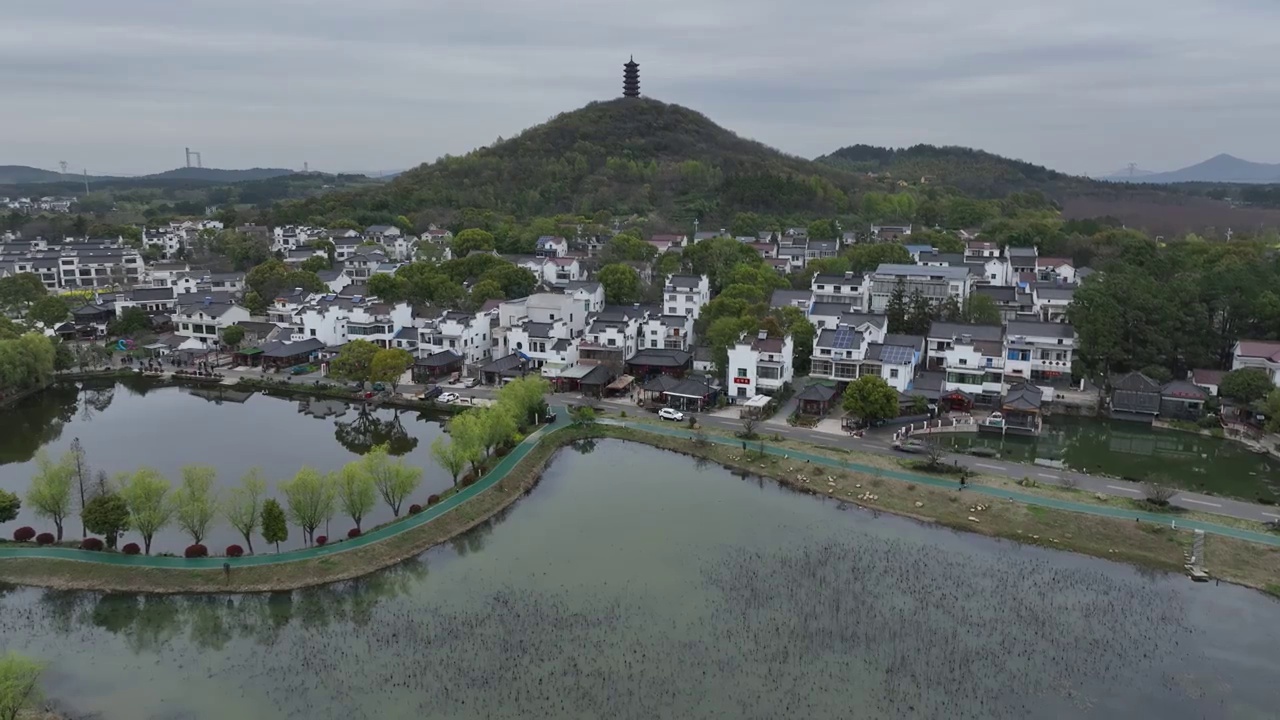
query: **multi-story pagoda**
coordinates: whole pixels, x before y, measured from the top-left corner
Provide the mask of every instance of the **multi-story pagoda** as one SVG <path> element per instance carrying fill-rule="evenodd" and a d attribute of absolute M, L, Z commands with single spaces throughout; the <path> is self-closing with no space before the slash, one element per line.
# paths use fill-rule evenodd
<path fill-rule="evenodd" d="M 640 96 L 639 67 L 633 57 L 624 66 L 624 84 L 623 97 L 635 98 Z"/>

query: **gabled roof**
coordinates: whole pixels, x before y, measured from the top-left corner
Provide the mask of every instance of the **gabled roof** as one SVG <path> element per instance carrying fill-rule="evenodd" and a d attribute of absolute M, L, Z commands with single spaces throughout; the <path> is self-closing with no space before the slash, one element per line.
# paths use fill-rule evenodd
<path fill-rule="evenodd" d="M 1151 393 L 1159 393 L 1161 390 L 1159 383 L 1137 371 L 1128 373 L 1113 380 L 1112 385 L 1114 390 L 1130 392 Z"/>
<path fill-rule="evenodd" d="M 1192 382 L 1198 385 L 1205 386 L 1205 385 L 1214 386 L 1220 385 L 1222 378 L 1227 372 L 1223 370 L 1205 369 L 1194 369 L 1192 372 Z"/>
<path fill-rule="evenodd" d="M 807 290 L 778 289 L 773 291 L 770 302 L 771 307 L 776 308 L 791 306 L 796 306 L 796 301 L 800 301 L 804 305 L 808 305 L 812 297 L 812 293 Z"/>
<path fill-rule="evenodd" d="M 814 346 L 848 350 L 861 348 L 863 340 L 863 334 L 851 328 L 838 328 L 834 329 L 825 329 L 820 332 Z"/>
<path fill-rule="evenodd" d="M 1190 382 L 1183 380 L 1174 380 L 1164 385 L 1160 391 L 1162 397 L 1189 400 L 1196 400 L 1203 401 L 1208 398 L 1208 393 L 1202 388 Z"/>
<path fill-rule="evenodd" d="M 667 282 L 668 286 L 677 288 L 696 289 L 700 286 L 702 280 L 702 276 L 676 275 L 672 275 Z"/>
<path fill-rule="evenodd" d="M 319 351 L 325 349 L 325 344 L 317 338 L 310 338 L 295 342 L 279 341 L 261 346 L 263 357 L 288 358 Z"/>
<path fill-rule="evenodd" d="M 420 357 L 415 360 L 415 365 L 421 367 L 442 367 L 461 362 L 463 358 L 459 355 L 451 350 L 446 349 L 435 353 L 426 357 Z"/>
<path fill-rule="evenodd" d="M 1239 357 L 1266 359 L 1275 362 L 1280 362 L 1280 342 L 1249 340 L 1239 340 L 1236 353 Z"/>
<path fill-rule="evenodd" d="M 1012 386 L 1006 394 L 1001 407 L 1023 410 L 1039 410 L 1042 403 L 1042 392 L 1039 387 L 1026 383 L 1020 383 Z"/>
<path fill-rule="evenodd" d="M 960 280 L 970 275 L 969 267 L 939 267 L 886 263 L 881 263 L 876 270 L 876 274 L 909 277 L 923 276 L 941 278 L 949 280 Z"/>
<path fill-rule="evenodd" d="M 820 302 L 811 304 L 808 314 L 811 316 L 839 317 L 851 311 L 853 303 Z"/>
<path fill-rule="evenodd" d="M 1069 339 L 1074 338 L 1075 334 L 1073 327 L 1069 324 L 1037 321 L 1009 321 L 1006 325 L 1006 337 L 1019 336 L 1031 336 Z"/>
<path fill-rule="evenodd" d="M 670 349 L 640 349 L 627 361 L 628 365 L 655 367 L 671 367 L 675 368 L 682 367 L 690 363 L 692 356 L 686 351 Z"/>
<path fill-rule="evenodd" d="M 928 338 L 951 340 L 966 334 L 974 340 L 985 341 L 1000 341 L 1003 336 L 1003 328 L 998 325 L 989 325 L 943 322 L 933 322 L 928 332 Z"/>
<path fill-rule="evenodd" d="M 804 401 L 828 402 L 834 398 L 837 394 L 837 390 L 832 386 L 821 384 L 811 384 L 796 395 L 796 399 Z"/>

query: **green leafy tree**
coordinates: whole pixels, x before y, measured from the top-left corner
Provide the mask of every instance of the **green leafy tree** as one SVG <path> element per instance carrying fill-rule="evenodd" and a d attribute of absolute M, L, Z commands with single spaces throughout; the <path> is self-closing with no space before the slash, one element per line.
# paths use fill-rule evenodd
<path fill-rule="evenodd" d="M 1219 385 L 1219 394 L 1223 397 L 1234 400 L 1243 405 L 1247 405 L 1267 397 L 1275 387 L 1267 371 L 1259 368 L 1246 368 L 1232 371 L 1225 373 Z"/>
<path fill-rule="evenodd" d="M 902 244 L 886 243 L 866 243 L 853 245 L 841 254 L 850 261 L 850 270 L 856 273 L 863 273 L 873 271 L 881 264 L 913 264 L 911 255 Z"/>
<path fill-rule="evenodd" d="M 216 469 L 210 466 L 198 465 L 188 465 L 181 468 L 182 481 L 174 495 L 175 513 L 177 524 L 192 537 L 193 543 L 200 545 L 217 516 L 219 505 L 214 488 Z"/>
<path fill-rule="evenodd" d="M 968 298 L 964 307 L 964 321 L 971 324 L 998 325 L 1002 324 L 1000 311 L 994 300 L 989 296 L 978 293 L 973 293 Z"/>
<path fill-rule="evenodd" d="M 447 440 L 443 435 L 433 441 L 430 449 L 432 457 L 439 465 L 449 473 L 455 486 L 457 485 L 458 477 L 465 468 L 469 460 L 469 451 L 454 440 Z"/>
<path fill-rule="evenodd" d="M 925 297 L 921 291 L 917 289 L 911 293 L 908 311 L 906 320 L 901 330 L 894 329 L 895 332 L 902 332 L 914 335 L 926 335 L 935 315 L 935 305 L 929 298 Z"/>
<path fill-rule="evenodd" d="M 261 515 L 261 533 L 264 541 L 276 545 L 276 552 L 279 553 L 279 543 L 288 541 L 288 526 L 285 513 L 278 501 L 272 498 L 267 498 L 263 504 Z"/>
<path fill-rule="evenodd" d="M 53 295 L 47 295 L 32 303 L 27 312 L 27 318 L 40 323 L 47 328 L 53 328 L 65 321 L 70 315 L 66 302 L 63 298 Z"/>
<path fill-rule="evenodd" d="M 21 501 L 18 495 L 8 491 L 0 490 L 0 524 L 11 521 L 17 518 L 21 507 Z"/>
<path fill-rule="evenodd" d="M 42 449 L 36 456 L 37 471 L 32 480 L 26 499 L 28 504 L 37 516 L 50 519 L 55 524 L 57 541 L 61 542 L 63 535 L 63 524 L 65 519 L 72 511 L 73 470 L 64 460 L 52 461 Z"/>
<path fill-rule="evenodd" d="M 910 307 L 908 301 L 905 281 L 899 277 L 886 305 L 886 313 L 889 330 L 896 333 L 903 333 L 908 332 Z"/>
<path fill-rule="evenodd" d="M 503 290 L 504 296 L 510 298 L 525 297 L 534 291 L 538 284 L 538 279 L 532 272 L 525 268 L 517 266 L 508 262 L 502 261 L 501 263 L 492 267 L 479 277 L 479 282 L 492 281 L 497 283 Z"/>
<path fill-rule="evenodd" d="M 635 235 L 628 233 L 619 233 L 605 243 L 601 253 L 602 260 L 607 263 L 616 263 L 628 261 L 648 261 L 653 259 L 657 252 L 656 248 Z"/>
<path fill-rule="evenodd" d="M 39 276 L 33 273 L 26 272 L 10 275 L 0 279 L 0 309 L 12 312 L 20 312 L 48 294 L 47 290 Z"/>
<path fill-rule="evenodd" d="M 151 326 L 151 318 L 145 311 L 137 307 L 131 307 L 123 310 L 117 319 L 110 321 L 107 328 L 108 335 L 116 337 L 128 336 L 149 330 Z"/>
<path fill-rule="evenodd" d="M 483 420 L 484 434 L 484 446 L 486 455 L 492 455 L 495 450 L 514 438 L 517 431 L 516 423 L 513 415 L 501 406 L 494 406 L 479 411 Z"/>
<path fill-rule="evenodd" d="M 245 336 L 245 331 L 243 327 L 239 325 L 230 325 L 222 330 L 221 335 L 221 341 L 224 346 L 234 348 L 239 347 L 243 341 Z"/>
<path fill-rule="evenodd" d="M 899 405 L 898 392 L 881 377 L 873 375 L 864 375 L 848 384 L 843 395 L 843 406 L 846 411 L 859 417 L 868 423 L 896 417 L 898 413 Z"/>
<path fill-rule="evenodd" d="M 330 260 L 326 257 L 317 255 L 307 258 L 297 266 L 301 270 L 316 273 L 331 269 L 332 265 Z"/>
<path fill-rule="evenodd" d="M 449 432 L 453 442 L 466 451 L 466 456 L 476 476 L 480 475 L 485 454 L 485 444 L 487 433 L 484 418 L 478 410 L 472 409 L 454 416 L 449 424 Z"/>
<path fill-rule="evenodd" d="M 74 438 L 68 451 L 63 457 L 63 461 L 70 470 L 73 479 L 78 489 L 79 503 L 82 513 L 90 498 L 91 488 L 91 470 L 87 462 L 85 451 L 78 438 Z M 87 535 L 87 527 L 82 523 L 82 536 Z"/>
<path fill-rule="evenodd" d="M 1266 431 L 1274 433 L 1280 432 L 1280 389 L 1273 389 L 1267 396 L 1264 403 L 1265 414 L 1267 415 Z"/>
<path fill-rule="evenodd" d="M 473 306 L 478 307 L 490 300 L 498 300 L 505 299 L 505 295 L 501 286 L 496 280 L 489 279 L 478 282 L 470 289 L 470 299 Z"/>
<path fill-rule="evenodd" d="M 332 517 L 335 505 L 335 497 L 334 488 L 323 474 L 311 467 L 302 467 L 293 478 L 280 484 L 280 491 L 285 497 L 290 520 L 302 529 L 308 546 L 313 543 L 316 529 Z"/>
<path fill-rule="evenodd" d="M 10 651 L 0 659 L 0 720 L 16 720 L 27 710 L 35 711 L 41 705 L 43 697 L 39 685 L 40 678 L 44 670 L 44 664 Z"/>
<path fill-rule="evenodd" d="M 396 302 L 404 299 L 407 288 L 405 282 L 398 276 L 379 272 L 368 279 L 368 286 L 370 294 L 379 299 L 388 302 Z"/>
<path fill-rule="evenodd" d="M 369 379 L 373 382 L 381 382 L 389 384 L 393 393 L 401 378 L 414 364 L 414 358 L 407 350 L 396 348 L 378 350 L 370 362 Z"/>
<path fill-rule="evenodd" d="M 623 264 L 612 264 L 602 268 L 597 277 L 598 281 L 603 285 L 607 303 L 617 305 L 631 304 L 641 299 L 643 292 L 639 276 L 633 267 Z"/>
<path fill-rule="evenodd" d="M 263 513 L 263 503 L 262 498 L 266 491 L 266 481 L 260 468 L 253 467 L 243 475 L 239 485 L 231 489 L 227 495 L 222 510 L 224 515 L 228 521 L 243 537 L 249 552 L 253 553 L 252 535 L 262 519 Z"/>
<path fill-rule="evenodd" d="M 373 360 L 381 349 L 373 343 L 363 340 L 353 340 L 342 347 L 337 357 L 333 359 L 330 365 L 330 376 L 339 379 L 360 382 L 366 382 L 370 380 L 373 368 Z"/>
<path fill-rule="evenodd" d="M 596 416 L 594 408 L 588 405 L 581 405 L 574 408 L 570 411 L 570 416 L 575 424 L 591 424 L 595 422 Z"/>
<path fill-rule="evenodd" d="M 835 221 L 830 219 L 822 219 L 810 222 L 807 227 L 809 238 L 819 240 L 832 240 L 837 238 L 837 233 Z"/>
<path fill-rule="evenodd" d="M 363 463 L 357 461 L 346 464 L 338 471 L 333 481 L 336 488 L 338 504 L 342 511 L 352 519 L 357 529 L 361 529 L 362 520 L 373 508 L 377 500 L 377 490 L 373 478 L 365 469 Z"/>
<path fill-rule="evenodd" d="M 84 526 L 87 532 L 102 536 L 108 548 L 115 550 L 119 537 L 130 528 L 130 514 L 128 505 L 120 494 L 112 491 L 95 494 L 83 507 L 81 515 Z"/>
<path fill-rule="evenodd" d="M 406 465 L 402 459 L 392 461 L 387 444 L 374 446 L 361 460 L 364 472 L 370 477 L 377 491 L 384 501 L 392 510 L 394 516 L 398 517 L 404 500 L 418 488 L 422 479 L 422 472 L 420 468 Z"/>
<path fill-rule="evenodd" d="M 176 509 L 170 495 L 171 489 L 169 481 L 157 471 L 146 467 L 142 467 L 130 474 L 125 474 L 119 478 L 120 495 L 124 500 L 129 510 L 129 525 L 142 536 L 144 543 L 144 553 L 149 554 L 153 536 L 169 524 Z"/>
<path fill-rule="evenodd" d="M 535 415 L 542 413 L 546 410 L 545 396 L 552 390 L 548 380 L 539 375 L 528 375 L 510 381 L 498 391 L 497 401 L 499 406 L 505 408 L 510 417 L 514 419 L 518 427 L 523 428 L 536 420 Z"/>
<path fill-rule="evenodd" d="M 495 239 L 492 233 L 479 229 L 471 229 L 463 230 L 454 236 L 450 243 L 454 257 L 464 257 L 473 250 L 486 251 L 491 251 L 495 249 Z"/>

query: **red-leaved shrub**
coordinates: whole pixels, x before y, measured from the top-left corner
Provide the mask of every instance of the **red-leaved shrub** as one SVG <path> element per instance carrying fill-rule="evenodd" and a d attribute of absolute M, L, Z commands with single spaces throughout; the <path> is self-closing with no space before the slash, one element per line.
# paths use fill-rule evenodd
<path fill-rule="evenodd" d="M 35 538 L 36 532 L 33 527 L 26 526 L 15 529 L 13 536 L 14 540 L 18 542 L 29 542 Z"/>
<path fill-rule="evenodd" d="M 437 494 L 430 494 L 427 500 L 427 505 L 431 506 L 438 503 L 440 500 L 440 496 Z"/>
<path fill-rule="evenodd" d="M 408 511 L 409 515 L 414 515 L 418 514 L 422 512 L 422 507 L 417 504 L 411 504 Z"/>
<path fill-rule="evenodd" d="M 47 545 L 55 543 L 55 538 L 53 534 L 46 532 L 37 535 L 35 539 L 38 545 Z"/>
<path fill-rule="evenodd" d="M 243 548 L 237 544 L 232 544 L 227 547 L 225 551 L 225 555 L 230 558 L 237 558 L 243 556 L 244 552 Z"/>
<path fill-rule="evenodd" d="M 349 539 L 353 539 L 359 537 L 362 533 L 359 528 L 353 528 L 348 531 L 347 536 Z"/>
<path fill-rule="evenodd" d="M 122 547 L 121 552 L 126 555 L 139 555 L 141 552 L 141 547 L 136 543 L 131 542 Z"/>
<path fill-rule="evenodd" d="M 102 551 L 104 548 L 104 544 L 102 540 L 94 537 L 83 538 L 80 546 L 82 550 L 93 551 Z"/>
<path fill-rule="evenodd" d="M 323 546 L 327 544 L 328 540 L 327 536 L 323 535 L 315 536 L 315 544 L 318 546 Z"/>
<path fill-rule="evenodd" d="M 184 557 L 189 558 L 203 558 L 208 556 L 208 551 L 205 545 L 199 544 L 194 544 L 187 547 L 184 552 Z"/>

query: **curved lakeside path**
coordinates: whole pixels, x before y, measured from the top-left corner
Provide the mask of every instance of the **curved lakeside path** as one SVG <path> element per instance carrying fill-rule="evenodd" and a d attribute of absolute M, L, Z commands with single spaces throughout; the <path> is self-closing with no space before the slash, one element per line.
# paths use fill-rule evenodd
<path fill-rule="evenodd" d="M 71 548 L 0 545 L 0 559 L 51 559 L 150 569 L 197 570 L 221 570 L 226 562 L 233 568 L 276 565 L 331 556 L 380 542 L 431 522 L 496 485 L 551 432 L 570 425 L 567 408 L 559 407 L 556 422 L 533 432 L 478 481 L 415 515 L 371 531 L 359 537 L 320 547 L 305 548 L 280 554 L 265 554 L 236 558 L 214 557 L 189 559 L 185 558 L 94 552 Z M 970 483 L 964 493 L 1073 512 L 1112 518 L 1166 524 L 1175 518 L 1165 515 L 1070 501 Z M 764 444 L 765 453 L 820 466 L 858 472 L 868 475 L 952 490 L 959 486 L 955 481 L 907 471 L 890 470 Z M 1280 536 L 1194 520 L 1182 520 L 1178 527 L 1280 548 Z M 696 434 L 686 429 L 603 418 L 599 423 L 623 427 L 633 430 L 684 439 L 691 439 Z M 706 439 L 721 446 L 736 447 L 740 441 L 707 434 Z"/>

